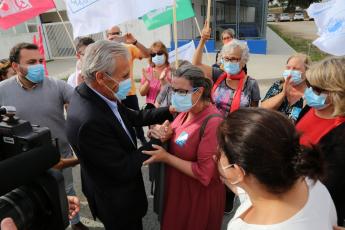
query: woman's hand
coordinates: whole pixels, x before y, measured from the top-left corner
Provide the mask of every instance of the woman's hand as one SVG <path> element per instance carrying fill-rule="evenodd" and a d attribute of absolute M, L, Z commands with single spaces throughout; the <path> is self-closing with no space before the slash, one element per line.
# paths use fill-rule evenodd
<path fill-rule="evenodd" d="M 168 159 L 170 155 L 163 147 L 156 145 L 152 145 L 153 148 L 157 150 L 146 151 L 148 150 L 143 151 L 143 153 L 151 156 L 149 159 L 144 162 L 143 161 L 143 165 L 147 165 L 156 162 L 166 162 Z"/>
<path fill-rule="evenodd" d="M 208 24 L 206 20 L 203 30 L 202 28 L 202 30 L 201 39 L 205 40 L 209 40 L 211 36 L 211 29 Z"/>
<path fill-rule="evenodd" d="M 173 131 L 168 120 L 167 120 L 161 125 L 156 125 L 151 129 L 150 129 L 148 133 L 148 137 L 153 137 L 160 140 L 162 142 L 164 142 L 171 138 L 172 134 L 173 136 Z"/>
<path fill-rule="evenodd" d="M 167 75 L 169 67 L 165 67 L 161 73 L 159 77 L 160 83 L 161 81 L 161 86 L 163 86 L 168 83 Z"/>
<path fill-rule="evenodd" d="M 150 81 L 148 77 L 148 74 L 145 68 L 142 68 L 142 76 L 144 77 L 145 81 L 149 82 Z"/>

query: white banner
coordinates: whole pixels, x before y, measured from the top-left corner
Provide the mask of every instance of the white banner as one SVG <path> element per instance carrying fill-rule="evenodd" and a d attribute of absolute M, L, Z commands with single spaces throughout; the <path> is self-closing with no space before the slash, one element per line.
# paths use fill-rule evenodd
<path fill-rule="evenodd" d="M 130 20 L 136 19 L 153 10 L 173 5 L 173 0 L 66 0 L 66 4 L 68 16 L 73 28 L 74 39 L 79 36 L 84 36 L 104 31 L 112 26 L 120 24 Z"/>
<path fill-rule="evenodd" d="M 192 41 L 180 47 L 178 47 L 178 59 L 181 60 L 186 60 L 190 62 L 192 62 L 192 59 L 196 49 L 195 50 L 195 45 L 193 39 Z M 176 51 L 174 50 L 170 52 L 169 53 L 169 63 L 171 63 L 175 61 L 175 59 Z"/>
<path fill-rule="evenodd" d="M 344 43 L 345 39 L 345 0 L 332 0 L 327 2 L 321 3 L 315 3 L 310 6 L 307 10 L 309 17 L 314 18 L 316 26 L 318 27 L 318 35 L 321 36 L 312 43 L 323 51 L 332 55 L 341 56 L 345 55 L 345 47 Z"/>

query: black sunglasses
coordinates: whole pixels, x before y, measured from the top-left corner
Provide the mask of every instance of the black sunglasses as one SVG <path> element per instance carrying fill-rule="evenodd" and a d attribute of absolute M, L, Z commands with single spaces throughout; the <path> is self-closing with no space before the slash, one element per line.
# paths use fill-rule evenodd
<path fill-rule="evenodd" d="M 318 95 L 319 95 L 323 92 L 326 91 L 318 87 L 311 85 L 309 81 L 307 80 L 306 79 L 306 84 L 308 88 L 312 88 L 313 91 Z"/>
<path fill-rule="evenodd" d="M 159 56 L 164 54 L 164 53 L 160 51 L 156 53 L 151 52 L 153 53 L 149 54 L 152 56 L 150 57 L 155 57 L 156 55 L 160 55 Z"/>
<path fill-rule="evenodd" d="M 122 32 L 121 31 L 119 32 L 108 33 L 108 35 L 114 35 L 112 36 L 117 35 L 122 35 Z"/>

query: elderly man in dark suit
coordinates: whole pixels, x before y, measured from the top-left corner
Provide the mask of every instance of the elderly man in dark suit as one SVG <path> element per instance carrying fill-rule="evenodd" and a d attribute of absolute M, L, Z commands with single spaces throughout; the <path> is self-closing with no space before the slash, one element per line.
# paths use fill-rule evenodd
<path fill-rule="evenodd" d="M 152 149 L 153 142 L 158 143 L 160 141 L 152 141 L 138 149 L 133 126 L 144 126 L 163 122 L 171 117 L 172 108 L 162 108 L 150 110 L 134 111 L 123 106 L 120 102 L 127 94 L 130 87 L 129 72 L 130 72 L 128 51 L 124 46 L 116 42 L 102 40 L 88 46 L 83 61 L 82 72 L 85 82 L 76 88 L 67 112 L 67 135 L 69 141 L 80 161 L 81 166 L 82 188 L 84 193 L 88 200 L 92 214 L 101 220 L 107 229 L 120 229 L 133 230 L 142 229 L 142 218 L 147 212 L 147 202 L 141 170 L 141 166 L 148 156 L 143 154 L 142 150 Z"/>

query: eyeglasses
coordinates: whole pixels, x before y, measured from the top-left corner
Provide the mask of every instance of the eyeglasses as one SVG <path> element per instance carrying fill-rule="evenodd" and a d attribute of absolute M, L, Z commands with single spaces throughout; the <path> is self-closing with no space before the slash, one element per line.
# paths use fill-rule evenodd
<path fill-rule="evenodd" d="M 230 40 L 232 38 L 230 37 L 223 37 L 222 40 Z"/>
<path fill-rule="evenodd" d="M 150 53 L 151 57 L 155 57 L 156 55 L 160 55 L 159 56 L 164 54 L 164 53 L 160 51 L 156 53 L 152 52 L 151 55 Z"/>
<path fill-rule="evenodd" d="M 222 58 L 223 62 L 230 62 L 235 63 L 240 61 L 241 59 L 242 58 L 238 58 L 232 57 L 233 58 L 224 57 Z"/>
<path fill-rule="evenodd" d="M 182 96 L 185 96 L 189 93 L 194 93 L 200 88 L 193 88 L 192 90 L 176 89 L 172 88 L 172 92 L 175 93 L 176 93 Z"/>
<path fill-rule="evenodd" d="M 122 34 L 122 33 L 120 30 L 119 32 L 115 32 L 109 33 L 111 32 L 107 33 L 108 36 L 112 35 L 116 35 L 121 36 Z"/>
<path fill-rule="evenodd" d="M 318 95 L 322 94 L 320 93 L 327 91 L 325 90 L 324 90 L 318 87 L 311 85 L 308 80 L 306 80 L 306 84 L 308 88 L 312 88 L 313 91 Z"/>

